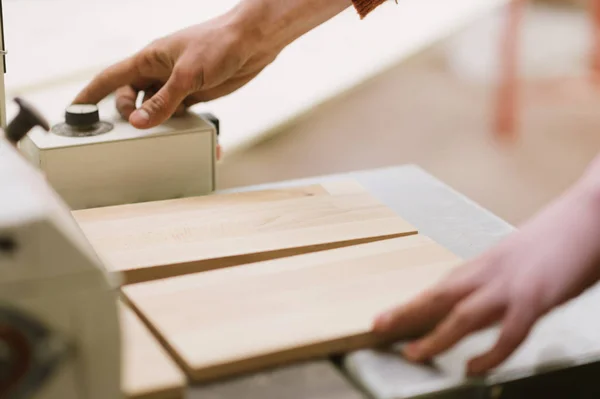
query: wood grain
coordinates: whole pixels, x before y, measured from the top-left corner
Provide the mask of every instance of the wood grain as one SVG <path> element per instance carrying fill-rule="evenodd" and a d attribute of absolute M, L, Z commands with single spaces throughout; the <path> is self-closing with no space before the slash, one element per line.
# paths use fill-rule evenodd
<path fill-rule="evenodd" d="M 125 397 L 129 399 L 176 399 L 183 398 L 186 381 L 185 375 L 175 362 L 133 311 L 124 304 L 120 302 L 120 311 L 123 341 L 122 346 L 122 389 Z"/>
<path fill-rule="evenodd" d="M 279 259 L 123 287 L 124 294 L 170 350 L 181 365 L 194 380 L 203 381 L 293 361 L 344 352 L 380 343 L 385 339 L 371 333 L 372 323 L 377 314 L 391 306 L 400 304 L 429 287 L 454 268 L 460 259 L 428 238 L 419 234 L 349 247 Z"/>
<path fill-rule="evenodd" d="M 373 197 L 355 181 L 341 181 L 306 187 L 207 196 L 93 209 L 72 212 L 84 233 L 111 272 L 123 272 L 126 284 L 157 279 L 327 249 L 416 233 L 415 228 Z"/>

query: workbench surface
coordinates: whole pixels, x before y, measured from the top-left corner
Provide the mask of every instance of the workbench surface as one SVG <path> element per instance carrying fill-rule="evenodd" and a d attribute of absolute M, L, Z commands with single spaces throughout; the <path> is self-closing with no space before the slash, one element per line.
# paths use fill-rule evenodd
<path fill-rule="evenodd" d="M 497 336 L 497 330 L 491 329 L 473 335 L 434 361 L 433 366 L 423 366 L 405 362 L 397 352 L 377 352 L 373 350 L 362 350 L 337 359 L 320 359 L 310 362 L 304 362 L 191 389 L 188 397 L 207 399 L 243 398 L 250 399 L 309 399 L 351 399 L 366 398 L 387 399 L 430 398 L 441 399 L 498 396 L 495 384 L 502 385 L 507 398 L 529 397 L 532 384 L 538 394 L 539 389 L 554 390 L 567 379 L 588 397 L 593 397 L 600 389 L 595 382 L 600 366 L 600 339 L 597 322 L 594 317 L 600 302 L 600 288 L 596 286 L 580 297 L 557 309 L 538 322 L 523 345 L 500 367 L 484 381 L 468 381 L 463 378 L 463 368 L 469 358 L 492 346 Z M 220 192 L 241 191 L 310 184 L 350 177 L 356 179 L 373 195 L 419 229 L 420 233 L 428 236 L 464 259 L 472 258 L 486 250 L 516 229 L 416 166 L 407 165 L 394 167 L 248 187 Z M 540 371 L 569 370 L 558 378 L 553 373 L 543 375 L 541 383 L 538 378 Z M 474 385 L 485 388 L 485 392 L 464 394 L 462 390 Z M 591 365 L 585 371 L 572 366 Z"/>
<path fill-rule="evenodd" d="M 374 195 L 425 234 L 463 258 L 469 258 L 485 250 L 513 230 L 511 226 L 436 179 L 418 167 L 412 166 L 403 166 L 383 169 L 363 171 L 341 175 L 335 175 L 263 185 L 228 191 L 239 191 L 317 183 L 347 177 L 354 178 Z M 218 399 L 242 397 L 250 399 L 287 398 L 353 399 L 365 397 L 355 382 L 360 381 L 361 385 L 373 396 L 386 396 L 391 387 L 377 382 L 377 364 L 372 369 L 373 357 L 377 360 L 378 355 L 369 351 L 360 351 L 340 361 L 335 362 L 325 359 L 294 365 L 249 376 L 192 388 L 188 398 Z M 347 377 L 345 367 L 351 368 L 354 379 Z"/>

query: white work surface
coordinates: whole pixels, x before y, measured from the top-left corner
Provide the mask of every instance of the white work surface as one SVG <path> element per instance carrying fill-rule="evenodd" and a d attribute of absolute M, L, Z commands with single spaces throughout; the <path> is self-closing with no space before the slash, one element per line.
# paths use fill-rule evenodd
<path fill-rule="evenodd" d="M 199 106 L 193 110 L 214 112 L 221 120 L 223 128 L 222 143 L 228 154 L 244 148 L 322 103 L 337 96 L 405 59 L 424 47 L 481 17 L 508 0 L 402 0 L 397 5 L 392 1 L 386 3 L 362 21 L 352 8 L 306 35 L 284 50 L 278 59 L 251 83 L 229 96 Z M 83 85 L 102 68 L 135 52 L 153 40 L 171 32 L 209 19 L 230 9 L 239 0 L 4 0 L 5 45 L 8 52 L 6 81 L 8 97 L 57 86 L 57 102 L 70 103 L 70 90 L 62 94 L 61 86 Z"/>

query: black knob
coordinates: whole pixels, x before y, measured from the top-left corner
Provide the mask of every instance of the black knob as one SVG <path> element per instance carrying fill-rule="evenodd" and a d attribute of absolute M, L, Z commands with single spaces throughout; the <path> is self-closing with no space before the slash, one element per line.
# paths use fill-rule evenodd
<path fill-rule="evenodd" d="M 65 122 L 69 125 L 73 127 L 80 127 L 80 128 L 93 126 L 100 121 L 99 112 L 97 105 L 89 104 L 74 104 L 67 107 L 65 114 Z"/>
<path fill-rule="evenodd" d="M 46 119 L 30 104 L 21 98 L 15 98 L 14 100 L 19 106 L 19 113 L 8 125 L 6 129 L 6 138 L 13 143 L 17 143 L 28 134 L 28 132 L 36 126 L 41 126 L 45 131 L 50 131 L 50 126 Z"/>

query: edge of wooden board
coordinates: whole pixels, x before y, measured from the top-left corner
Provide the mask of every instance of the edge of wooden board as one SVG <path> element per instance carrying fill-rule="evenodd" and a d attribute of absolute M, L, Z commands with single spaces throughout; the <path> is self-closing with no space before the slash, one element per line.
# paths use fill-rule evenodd
<path fill-rule="evenodd" d="M 155 334 L 128 302 L 120 298 L 118 303 L 119 308 L 122 343 L 122 392 L 125 398 L 130 399 L 183 399 L 187 384 L 187 379 L 184 371 L 172 356 L 172 352 L 163 346 L 157 338 Z M 147 365 L 147 367 L 157 367 L 162 366 L 165 373 L 162 377 L 170 381 L 161 387 L 157 385 L 153 387 L 147 386 L 141 390 L 139 385 L 134 387 L 138 382 L 134 376 L 139 370 L 132 370 L 131 367 L 139 367 L 140 347 L 128 347 L 133 337 L 141 340 L 146 350 L 141 356 L 147 356 L 150 350 L 152 356 L 163 364 L 159 365 Z"/>
<path fill-rule="evenodd" d="M 122 295 L 129 304 L 161 343 L 190 378 L 196 383 L 211 382 L 246 374 L 258 372 L 269 368 L 287 365 L 292 362 L 298 362 L 338 355 L 362 349 L 384 348 L 397 342 L 424 333 L 422 330 L 404 331 L 400 334 L 384 335 L 369 331 L 350 335 L 337 339 L 304 344 L 300 348 L 295 347 L 253 356 L 249 358 L 220 364 L 215 364 L 207 368 L 198 370 L 188 363 L 183 354 L 179 352 L 164 334 L 152 322 L 128 295 L 126 291 L 133 287 L 129 286 L 121 288 Z M 459 264 L 463 259 L 425 235 L 415 235 L 414 239 L 423 239 L 437 245 L 452 258 L 441 263 L 447 263 L 450 271 L 454 263 Z M 297 260 L 318 256 L 317 252 L 292 256 Z M 281 260 L 275 259 L 258 263 L 272 265 Z M 249 266 L 241 265 L 227 269 L 229 273 L 236 268 Z M 339 248 L 328 251 L 332 252 L 343 251 L 348 248 Z M 158 283 L 157 281 L 141 283 L 141 285 Z M 172 279 L 185 278 L 184 275 Z"/>
<path fill-rule="evenodd" d="M 217 192 L 206 195 L 127 204 L 77 210 L 71 212 L 74 218 L 79 222 L 85 222 L 100 217 L 104 220 L 107 218 L 118 219 L 124 216 L 130 217 L 135 216 L 141 211 L 143 213 L 154 210 L 161 209 L 166 205 L 172 205 L 174 210 L 183 210 L 197 207 L 199 203 L 205 206 L 219 206 L 235 204 L 242 198 L 245 204 L 255 202 L 263 202 L 266 195 L 268 202 L 277 201 L 306 196 L 337 195 L 366 191 L 364 187 L 354 179 L 341 179 L 337 181 L 280 188 L 222 193 Z"/>
<path fill-rule="evenodd" d="M 144 315 L 127 296 L 123 292 L 123 297 L 127 304 L 131 307 L 161 345 L 166 348 L 182 370 L 196 383 L 216 382 L 220 379 L 237 377 L 250 373 L 254 373 L 280 366 L 288 365 L 292 363 L 320 359 L 352 351 L 390 344 L 394 342 L 393 337 L 378 336 L 370 332 L 346 337 L 336 340 L 307 345 L 302 348 L 302 355 L 298 355 L 298 349 L 294 348 L 281 351 L 275 355 L 271 353 L 236 362 L 235 368 L 228 364 L 214 366 L 207 370 L 197 371 L 188 365 L 186 361 L 153 324 Z M 252 367 L 256 362 L 261 363 L 261 367 Z M 268 358 L 268 362 L 263 361 Z"/>
<path fill-rule="evenodd" d="M 357 245 L 377 241 L 418 234 L 418 229 L 384 204 L 355 179 L 345 178 L 329 182 L 278 189 L 238 192 L 123 205 L 74 211 L 73 214 L 84 234 L 88 237 L 99 257 L 104 258 L 108 273 L 118 275 L 122 286 L 218 269 Z M 110 229 L 118 229 L 119 222 L 129 220 L 131 224 L 137 218 L 158 217 L 157 223 L 163 218 L 182 212 L 221 208 L 224 213 L 230 208 L 238 210 L 237 206 L 248 207 L 261 203 L 263 207 L 271 203 L 290 200 L 304 201 L 304 197 L 324 196 L 339 197 L 361 195 L 368 204 L 382 213 L 366 220 L 358 219 L 332 225 L 332 238 L 323 237 L 325 225 L 305 228 L 302 233 L 312 238 L 302 240 L 300 230 L 293 228 L 283 231 L 280 237 L 283 241 L 279 247 L 268 243 L 265 237 L 259 234 L 240 241 L 241 237 L 230 239 L 229 245 L 241 249 L 232 252 L 222 249 L 200 256 L 202 250 L 190 250 L 194 246 L 180 247 L 185 255 L 173 256 L 171 260 L 152 257 L 148 249 L 139 251 L 135 261 L 119 258 L 119 249 L 111 246 L 102 251 L 102 242 Z M 97 237 L 95 230 L 105 231 Z M 256 244 L 261 250 L 250 250 Z M 88 223 L 90 230 L 85 230 Z"/>
<path fill-rule="evenodd" d="M 155 266 L 147 267 L 131 270 L 110 271 L 109 273 L 118 275 L 122 280 L 122 285 L 128 285 L 159 280 L 186 275 L 227 268 L 247 265 L 272 260 L 278 260 L 294 256 L 304 255 L 380 241 L 409 236 L 419 234 L 416 232 L 404 232 L 395 234 L 358 239 L 332 242 L 324 244 L 310 245 L 277 250 L 246 254 L 220 258 L 212 258 L 189 262 L 178 263 L 174 263 L 167 266 Z"/>

